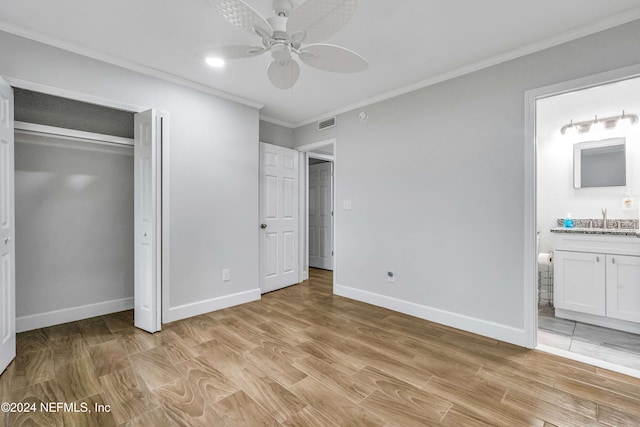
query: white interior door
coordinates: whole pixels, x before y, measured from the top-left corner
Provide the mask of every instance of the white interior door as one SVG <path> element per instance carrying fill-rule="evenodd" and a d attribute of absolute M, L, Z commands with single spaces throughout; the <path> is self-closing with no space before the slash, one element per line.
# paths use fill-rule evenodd
<path fill-rule="evenodd" d="M 332 193 L 332 178 L 333 162 L 325 162 L 309 166 L 309 266 L 329 270 L 333 270 L 333 247 L 332 240 L 333 236 L 332 225 L 332 202 L 333 198 Z"/>
<path fill-rule="evenodd" d="M 135 234 L 134 241 L 134 322 L 135 326 L 149 332 L 159 331 L 161 327 L 159 305 L 161 278 L 160 268 L 161 264 L 161 182 L 159 173 L 161 169 L 161 148 L 162 124 L 154 109 L 135 114 L 134 123 L 135 127 L 134 136 L 134 230 Z"/>
<path fill-rule="evenodd" d="M 0 374 L 16 356 L 15 303 L 15 265 L 14 188 L 14 139 L 13 90 L 4 80 L 0 79 Z"/>
<path fill-rule="evenodd" d="M 260 142 L 260 259 L 261 289 L 262 293 L 268 292 L 298 283 L 298 180 L 298 151 Z"/>

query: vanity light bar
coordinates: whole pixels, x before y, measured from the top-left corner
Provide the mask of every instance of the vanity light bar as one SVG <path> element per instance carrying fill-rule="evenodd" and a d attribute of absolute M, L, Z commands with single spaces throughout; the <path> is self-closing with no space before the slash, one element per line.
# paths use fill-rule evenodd
<path fill-rule="evenodd" d="M 583 121 L 574 123 L 573 120 L 568 124 L 563 126 L 561 129 L 561 134 L 565 134 L 569 128 L 573 128 L 579 133 L 587 133 L 595 123 L 602 123 L 604 129 L 610 129 L 615 127 L 620 120 L 630 120 L 630 124 L 633 125 L 637 123 L 639 119 L 637 115 L 627 114 L 623 111 L 622 115 L 602 118 L 595 116 L 594 120 Z"/>

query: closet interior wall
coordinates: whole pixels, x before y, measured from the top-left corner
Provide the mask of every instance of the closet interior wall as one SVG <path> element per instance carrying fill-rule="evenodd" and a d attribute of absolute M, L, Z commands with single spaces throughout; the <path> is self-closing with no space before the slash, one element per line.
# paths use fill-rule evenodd
<path fill-rule="evenodd" d="M 134 190 L 133 147 L 91 142 L 59 135 L 17 131 L 15 143 L 16 272 L 16 323 L 18 332 L 126 309 L 133 307 L 134 224 L 133 213 Z M 98 106 L 15 88 L 15 121 L 24 122 L 133 139 L 133 114 Z"/>

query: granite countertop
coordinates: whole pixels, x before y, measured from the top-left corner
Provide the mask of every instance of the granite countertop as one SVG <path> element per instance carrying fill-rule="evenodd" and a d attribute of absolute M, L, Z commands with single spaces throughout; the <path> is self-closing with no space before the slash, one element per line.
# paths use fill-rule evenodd
<path fill-rule="evenodd" d="M 640 232 L 638 220 L 622 219 L 607 219 L 607 228 L 603 228 L 603 219 L 574 219 L 574 228 L 567 228 L 563 227 L 564 218 L 558 218 L 556 227 L 549 230 L 554 233 L 588 234 L 591 235 L 607 235 L 630 236 L 640 237 Z"/>
<path fill-rule="evenodd" d="M 571 228 L 557 227 L 549 230 L 554 233 L 582 234 L 597 235 L 610 235 L 627 236 L 631 236 L 640 237 L 640 230 L 634 229 L 613 229 L 591 228 Z"/>

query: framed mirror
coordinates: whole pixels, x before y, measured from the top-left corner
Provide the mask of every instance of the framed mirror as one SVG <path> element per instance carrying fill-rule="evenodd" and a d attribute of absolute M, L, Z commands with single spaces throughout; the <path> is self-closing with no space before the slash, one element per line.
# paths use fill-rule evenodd
<path fill-rule="evenodd" d="M 599 141 L 593 141 L 578 143 L 574 145 L 574 188 L 580 188 L 595 187 L 626 186 L 626 142 L 625 138 L 613 138 Z"/>

